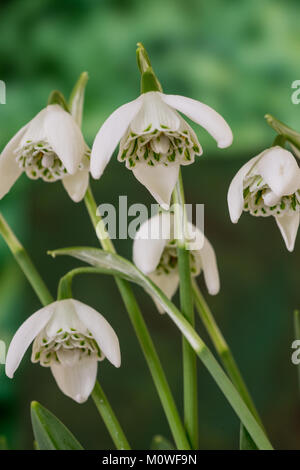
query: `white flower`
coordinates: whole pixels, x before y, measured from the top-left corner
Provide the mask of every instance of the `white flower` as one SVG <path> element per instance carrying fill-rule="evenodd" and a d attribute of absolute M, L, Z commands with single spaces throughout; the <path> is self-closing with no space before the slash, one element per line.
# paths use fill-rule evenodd
<path fill-rule="evenodd" d="M 97 362 L 102 360 L 106 357 L 116 367 L 120 367 L 120 355 L 119 342 L 116 334 L 105 318 L 92 308 L 74 299 L 65 299 L 53 303 L 41 309 L 29 317 L 20 327 L 15 334 L 8 349 L 6 361 L 6 373 L 8 377 L 12 378 L 30 344 L 34 339 L 31 358 L 32 362 L 38 362 L 45 367 L 50 367 L 57 384 L 63 393 L 79 403 L 85 402 L 94 388 L 97 372 Z"/>
<path fill-rule="evenodd" d="M 195 155 L 202 155 L 202 150 L 196 135 L 192 129 L 176 110 L 181 112 L 207 130 L 217 142 L 220 148 L 224 148 L 232 144 L 232 132 L 225 120 L 215 111 L 207 105 L 186 97 L 175 95 L 168 95 L 153 91 L 141 95 L 137 99 L 122 106 L 113 112 L 100 129 L 94 141 L 91 157 L 91 173 L 94 178 L 100 178 L 117 144 L 121 139 L 118 157 L 119 161 L 126 163 L 127 168 L 131 169 L 138 180 L 144 185 L 163 208 L 168 209 L 171 195 L 177 180 L 180 165 L 188 165 L 194 162 Z"/>
<path fill-rule="evenodd" d="M 178 261 L 177 254 L 176 241 L 174 238 L 174 218 L 172 214 L 168 213 L 159 213 L 142 224 L 136 235 L 133 245 L 133 260 L 137 267 L 145 274 L 170 298 L 175 294 L 179 284 Z M 187 230 L 189 234 L 190 238 L 194 240 L 194 245 L 197 249 L 190 250 L 190 264 L 193 278 L 197 276 L 203 271 L 204 277 L 208 291 L 212 295 L 218 294 L 220 287 L 220 283 L 215 253 L 212 246 L 200 230 L 192 224 L 188 222 Z M 155 302 L 159 311 L 162 313 L 161 307 Z"/>
<path fill-rule="evenodd" d="M 0 159 L 0 199 L 7 193 L 21 174 L 25 172 L 29 178 L 34 179 L 42 178 L 45 182 L 53 182 L 61 180 L 70 197 L 76 202 L 80 201 L 84 196 L 88 185 L 89 175 L 89 160 L 87 156 L 87 147 L 84 141 L 81 131 L 70 114 L 57 105 L 49 105 L 41 111 L 11 139 L 2 152 Z"/>
<path fill-rule="evenodd" d="M 257 156 L 253 158 L 240 169 L 231 182 L 228 193 L 228 203 L 231 220 L 236 224 L 243 211 L 248 212 L 252 215 L 259 216 L 274 216 L 282 235 L 288 250 L 293 251 L 296 236 L 299 224 L 300 196 L 300 171 L 297 162 L 292 153 L 279 146 L 275 146 L 264 151 Z"/>

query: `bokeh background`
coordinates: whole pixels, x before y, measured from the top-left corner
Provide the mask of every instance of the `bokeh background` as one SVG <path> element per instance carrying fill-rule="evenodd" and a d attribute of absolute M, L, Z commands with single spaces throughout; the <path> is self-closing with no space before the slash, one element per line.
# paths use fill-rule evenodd
<path fill-rule="evenodd" d="M 83 129 L 86 140 L 90 145 L 102 121 L 118 106 L 136 97 L 139 90 L 139 76 L 135 61 L 135 43 L 142 40 L 150 53 L 154 67 L 166 92 L 186 95 L 202 101 L 217 109 L 230 123 L 236 138 L 231 148 L 224 150 L 217 149 L 214 141 L 201 129 L 195 129 L 206 152 L 194 165 L 183 168 L 188 203 L 205 203 L 205 230 L 217 253 L 222 285 L 220 295 L 207 299 L 234 353 L 275 447 L 281 449 L 300 449 L 300 414 L 296 367 L 291 364 L 291 343 L 294 338 L 292 312 L 300 304 L 299 287 L 299 242 L 293 254 L 288 253 L 273 219 L 256 219 L 244 214 L 237 226 L 230 223 L 225 195 L 233 175 L 246 160 L 272 143 L 274 134 L 264 121 L 264 113 L 269 112 L 300 131 L 300 107 L 291 103 L 291 82 L 300 78 L 299 59 L 300 42 L 298 1 L 238 0 L 163 0 L 140 1 L 136 0 L 2 0 L 0 14 L 0 77 L 7 85 L 7 104 L 0 106 L 0 147 L 45 105 L 50 91 L 57 88 L 67 95 L 81 71 L 88 70 L 90 78 L 86 95 Z M 103 276 L 77 279 L 74 286 L 76 297 L 91 304 L 107 317 L 119 335 L 122 351 L 122 367 L 118 371 L 104 361 L 99 368 L 99 378 L 133 446 L 140 449 L 149 447 L 153 434 L 161 433 L 170 439 L 170 433 L 148 371 L 113 280 Z M 29 181 L 24 175 L 1 202 L 1 209 L 29 251 L 54 294 L 59 277 L 79 263 L 70 259 L 51 259 L 46 254 L 47 249 L 73 245 L 98 245 L 83 204 L 73 204 L 60 185 Z M 28 352 L 13 381 L 4 376 L 4 366 L 0 364 L 0 434 L 7 437 L 9 448 L 30 449 L 33 445 L 29 408 L 31 399 L 37 400 L 61 418 L 87 449 L 112 448 L 112 443 L 91 401 L 80 407 L 59 392 L 49 371 L 31 363 Z M 229 449 L 238 447 L 238 420 L 204 368 L 199 364 L 200 444 L 202 449 Z M 4 244 L 0 240 L 0 338 L 9 342 L 18 325 L 30 314 L 39 308 L 39 303 Z M 136 288 L 142 308 L 178 403 L 181 409 L 181 338 L 168 318 L 157 314 L 151 301 Z M 147 192 L 117 160 L 113 158 L 102 179 L 92 184 L 98 202 L 118 203 L 118 194 L 128 195 L 129 202 L 153 203 Z M 125 256 L 131 257 L 131 241 L 117 241 L 117 249 Z M 199 332 L 209 341 L 199 323 Z"/>

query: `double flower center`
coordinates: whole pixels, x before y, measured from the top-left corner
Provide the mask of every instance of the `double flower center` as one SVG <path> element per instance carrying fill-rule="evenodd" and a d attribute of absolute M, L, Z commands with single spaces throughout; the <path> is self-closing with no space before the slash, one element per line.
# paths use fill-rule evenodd
<path fill-rule="evenodd" d="M 135 167 L 138 162 L 142 162 L 146 163 L 150 166 L 154 166 L 160 164 L 167 166 L 173 163 L 178 163 L 185 165 L 193 163 L 195 155 L 200 155 L 200 147 L 188 129 L 183 129 L 179 131 L 173 131 L 165 126 L 161 125 L 164 130 L 152 129 L 151 123 L 141 134 L 137 134 L 129 130 L 127 134 L 123 137 L 121 142 L 118 156 L 118 160 L 122 162 L 125 161 L 127 168 L 131 169 Z"/>
<path fill-rule="evenodd" d="M 93 356 L 96 360 L 101 360 L 103 356 L 98 346 L 91 333 L 84 334 L 72 328 L 70 330 L 66 331 L 62 329 L 58 330 L 54 336 L 49 337 L 44 329 L 36 338 L 33 344 L 32 357 L 32 362 L 40 362 L 41 365 L 45 367 L 50 366 L 54 363 L 60 364 L 65 364 L 71 361 L 76 362 L 84 357 L 89 357 Z"/>
<path fill-rule="evenodd" d="M 264 181 L 262 177 L 255 175 L 257 176 L 248 177 L 244 182 L 244 189 L 243 193 L 244 199 L 244 211 L 249 212 L 253 215 L 258 216 L 281 215 L 289 213 L 293 213 L 300 210 L 300 193 L 297 191 L 290 195 L 286 195 L 279 197 L 274 193 Z"/>

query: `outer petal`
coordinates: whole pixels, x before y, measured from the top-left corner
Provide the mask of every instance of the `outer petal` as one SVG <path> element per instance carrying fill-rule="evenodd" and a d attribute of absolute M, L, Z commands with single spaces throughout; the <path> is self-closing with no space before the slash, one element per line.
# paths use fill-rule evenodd
<path fill-rule="evenodd" d="M 143 134 L 150 126 L 149 133 L 156 129 L 163 131 L 167 128 L 174 131 L 178 130 L 180 123 L 180 116 L 161 99 L 161 93 L 157 92 L 149 92 L 142 95 L 143 104 L 137 115 L 136 115 L 131 123 L 130 127 L 133 132 L 137 134 Z"/>
<path fill-rule="evenodd" d="M 91 173 L 94 178 L 100 178 L 116 147 L 121 138 L 127 129 L 130 123 L 142 106 L 142 97 L 140 97 L 124 105 L 115 110 L 104 123 L 98 132 L 92 147 L 91 160 Z"/>
<path fill-rule="evenodd" d="M 19 328 L 15 334 L 11 342 L 7 353 L 5 370 L 8 377 L 12 378 L 16 369 L 17 369 L 26 351 L 31 343 L 49 321 L 54 311 L 55 303 L 53 303 L 41 309 L 29 317 Z"/>
<path fill-rule="evenodd" d="M 86 147 L 81 131 L 71 115 L 60 107 L 59 105 L 49 105 L 46 109 L 47 111 L 44 123 L 46 137 L 49 143 L 66 168 L 69 174 L 73 174 L 77 171 L 79 163 L 80 163 L 83 157 Z"/>
<path fill-rule="evenodd" d="M 27 128 L 21 140 L 21 145 L 23 146 L 26 142 L 28 140 L 37 141 L 46 139 L 46 135 L 44 123 L 45 123 L 45 119 L 47 114 L 47 108 L 44 108 L 27 124 Z"/>
<path fill-rule="evenodd" d="M 94 309 L 83 303 L 77 300 L 70 299 L 80 320 L 93 335 L 95 340 L 104 354 L 115 367 L 120 367 L 121 362 L 119 342 L 116 333 L 104 317 Z"/>
<path fill-rule="evenodd" d="M 171 195 L 177 181 L 178 177 L 180 164 L 173 164 L 166 166 L 160 164 L 153 166 L 149 166 L 147 163 L 139 162 L 132 170 L 136 178 L 143 184 L 162 207 L 164 209 L 169 210 Z"/>
<path fill-rule="evenodd" d="M 75 202 L 80 202 L 85 195 L 89 182 L 89 161 L 82 170 L 78 170 L 74 175 L 69 175 L 65 177 L 62 181 L 63 185 L 71 199 Z"/>
<path fill-rule="evenodd" d="M 289 214 L 281 216 L 275 217 L 276 221 L 288 250 L 288 251 L 292 252 L 294 248 L 295 241 L 299 225 L 300 216 L 299 212 L 295 212 L 294 214 L 290 215 Z"/>
<path fill-rule="evenodd" d="M 142 224 L 135 237 L 133 245 L 133 260 L 136 265 L 145 275 L 155 271 L 167 242 L 171 238 L 172 220 L 172 215 L 169 213 L 159 213 Z"/>
<path fill-rule="evenodd" d="M 257 164 L 254 170 L 257 174 L 261 175 L 265 181 L 275 194 L 279 196 L 288 195 L 293 193 L 300 188 L 300 171 L 296 160 L 292 153 L 278 146 L 275 146 L 265 151 L 264 154 Z"/>
<path fill-rule="evenodd" d="M 179 277 L 178 272 L 177 270 L 173 270 L 172 272 L 166 275 L 164 274 L 157 275 L 155 272 L 150 274 L 149 277 L 165 294 L 169 299 L 171 299 L 175 293 L 178 287 L 179 283 Z M 161 306 L 156 300 L 154 297 L 154 302 L 157 308 L 160 313 L 164 313 L 164 309 Z"/>
<path fill-rule="evenodd" d="M 251 159 L 244 165 L 240 169 L 234 177 L 229 187 L 227 198 L 229 211 L 231 220 L 233 223 L 237 223 L 243 211 L 244 200 L 243 195 L 243 183 L 244 179 L 256 163 L 261 157 L 263 153 L 262 153 L 257 156 Z"/>
<path fill-rule="evenodd" d="M 217 264 L 215 253 L 213 248 L 209 241 L 205 237 L 203 248 L 199 250 L 198 254 L 201 258 L 201 263 L 204 275 L 205 281 L 209 294 L 214 295 L 218 293 L 220 289 L 220 282 Z"/>
<path fill-rule="evenodd" d="M 224 148 L 231 145 L 233 138 L 232 131 L 227 123 L 220 114 L 208 106 L 196 100 L 178 95 L 169 95 L 161 94 L 163 101 L 184 114 L 189 118 L 207 130 L 217 142 L 219 148 Z"/>
<path fill-rule="evenodd" d="M 7 194 L 10 189 L 22 172 L 18 165 L 14 154 L 14 150 L 18 147 L 21 140 L 28 126 L 26 125 L 18 131 L 16 135 L 10 140 L 3 150 L 0 157 L 0 199 Z"/>
<path fill-rule="evenodd" d="M 93 389 L 96 381 L 97 371 L 97 359 L 86 358 L 79 361 L 74 365 L 70 366 L 64 366 L 60 364 L 51 364 L 51 370 L 58 386 L 64 394 L 73 399 L 78 403 L 82 403 L 87 400 Z"/>

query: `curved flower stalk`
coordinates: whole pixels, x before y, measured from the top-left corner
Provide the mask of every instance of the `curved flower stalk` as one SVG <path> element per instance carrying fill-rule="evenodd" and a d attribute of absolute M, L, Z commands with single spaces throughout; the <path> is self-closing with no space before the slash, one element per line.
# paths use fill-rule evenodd
<path fill-rule="evenodd" d="M 248 212 L 252 215 L 265 217 L 270 216 L 274 216 L 288 250 L 293 251 L 299 224 L 300 196 L 300 171 L 297 162 L 292 153 L 279 146 L 274 146 L 264 151 L 249 161 L 240 169 L 231 182 L 228 193 L 228 202 L 230 217 L 233 223 L 237 223 L 243 211 Z"/>
<path fill-rule="evenodd" d="M 228 147 L 232 142 L 233 136 L 230 128 L 221 115 L 208 106 L 198 101 L 182 96 L 164 94 L 151 66 L 149 58 L 143 46 L 139 42 L 137 52 L 138 64 L 141 72 L 142 94 L 136 99 L 116 109 L 104 123 L 97 134 L 92 148 L 91 159 L 91 173 L 94 178 L 100 178 L 116 147 L 120 141 L 118 160 L 125 163 L 127 168 L 133 171 L 134 176 L 144 185 L 156 200 L 164 209 L 168 209 L 172 192 L 178 178 L 180 166 L 193 164 L 196 155 L 202 155 L 202 148 L 194 131 L 178 112 L 182 113 L 205 129 L 217 141 L 218 147 L 223 148 Z"/>
<path fill-rule="evenodd" d="M 178 287 L 179 283 L 178 261 L 176 243 L 174 236 L 174 216 L 170 213 L 159 213 L 142 224 L 136 235 L 133 245 L 133 260 L 137 267 L 145 274 L 171 299 Z M 205 281 L 208 291 L 212 295 L 218 294 L 220 287 L 220 282 L 215 253 L 211 244 L 197 227 L 188 222 L 187 229 L 196 241 L 195 244 L 199 249 L 190 250 L 190 263 L 192 276 L 196 277 L 203 271 Z M 163 313 L 162 307 L 156 303 L 158 310 Z"/>
<path fill-rule="evenodd" d="M 51 104 L 42 110 L 11 139 L 3 150 L 0 159 L 0 198 L 4 197 L 18 178 L 24 171 L 30 179 L 41 179 L 47 182 L 53 182 L 61 180 L 66 190 L 73 201 L 78 202 L 83 198 L 87 188 L 89 179 L 89 166 L 88 149 L 85 143 L 80 129 L 70 114 L 57 104 Z"/>
<path fill-rule="evenodd" d="M 33 340 L 32 354 L 31 358 L 32 362 L 38 362 L 45 367 L 50 367 L 58 386 L 63 393 L 79 403 L 85 402 L 93 390 L 96 381 L 97 369 L 97 363 L 106 357 L 116 367 L 120 367 L 120 351 L 118 338 L 113 329 L 103 316 L 92 308 L 77 300 L 71 299 L 64 299 L 52 303 L 41 309 L 32 315 L 22 324 L 13 337 L 8 350 L 6 362 L 6 375 L 12 378 L 30 344 Z"/>

